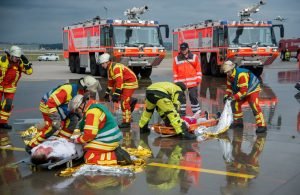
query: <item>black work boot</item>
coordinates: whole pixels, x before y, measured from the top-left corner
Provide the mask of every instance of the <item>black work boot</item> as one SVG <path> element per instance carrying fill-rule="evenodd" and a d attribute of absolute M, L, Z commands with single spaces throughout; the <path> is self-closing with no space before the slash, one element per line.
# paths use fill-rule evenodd
<path fill-rule="evenodd" d="M 265 133 L 267 131 L 267 127 L 265 126 L 258 126 L 256 130 L 257 135 L 258 134 L 261 133 Z"/>
<path fill-rule="evenodd" d="M 117 126 L 119 126 L 119 128 L 130 128 L 130 123 L 123 123 Z"/>
<path fill-rule="evenodd" d="M 243 124 L 243 120 L 241 119 L 237 119 L 239 120 L 234 120 L 233 124 L 231 124 L 230 128 L 243 128 L 244 127 Z"/>
<path fill-rule="evenodd" d="M 147 123 L 144 127 L 140 128 L 140 132 L 141 134 L 148 133 L 150 132 L 150 128 L 149 128 Z"/>
<path fill-rule="evenodd" d="M 127 165 L 132 164 L 132 161 L 128 152 L 123 149 L 119 146 L 115 149 L 115 152 L 117 159 L 118 164 L 123 165 Z"/>
<path fill-rule="evenodd" d="M 133 96 L 130 101 L 130 104 L 131 112 L 133 112 L 137 103 L 138 99 L 137 98 L 133 98 Z"/>
<path fill-rule="evenodd" d="M 0 123 L 0 129 L 8 129 L 8 130 L 12 129 L 12 126 L 6 123 Z"/>

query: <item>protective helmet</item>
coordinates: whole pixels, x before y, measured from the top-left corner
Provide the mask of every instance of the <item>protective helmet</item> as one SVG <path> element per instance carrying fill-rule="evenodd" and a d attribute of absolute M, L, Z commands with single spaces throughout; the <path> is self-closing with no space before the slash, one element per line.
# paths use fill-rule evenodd
<path fill-rule="evenodd" d="M 176 82 L 175 84 L 180 87 L 182 91 L 185 91 L 187 89 L 185 84 L 182 82 Z"/>
<path fill-rule="evenodd" d="M 10 49 L 9 55 L 10 54 L 11 56 L 20 57 L 21 57 L 22 53 L 22 51 L 20 47 L 13 45 Z"/>
<path fill-rule="evenodd" d="M 229 60 L 225 62 L 224 63 L 221 68 L 224 73 L 230 72 L 229 71 L 234 69 L 235 65 L 232 61 Z"/>
<path fill-rule="evenodd" d="M 72 112 L 76 111 L 84 101 L 84 96 L 80 94 L 79 94 L 74 97 L 73 98 L 68 104 L 68 109 Z"/>
<path fill-rule="evenodd" d="M 100 55 L 99 59 L 99 63 L 102 64 L 109 61 L 110 59 L 110 55 L 107 53 L 102 53 L 104 54 Z"/>
<path fill-rule="evenodd" d="M 96 92 L 98 87 L 99 83 L 94 77 L 87 75 L 89 76 L 85 76 L 85 77 L 80 79 L 80 84 L 89 91 Z"/>

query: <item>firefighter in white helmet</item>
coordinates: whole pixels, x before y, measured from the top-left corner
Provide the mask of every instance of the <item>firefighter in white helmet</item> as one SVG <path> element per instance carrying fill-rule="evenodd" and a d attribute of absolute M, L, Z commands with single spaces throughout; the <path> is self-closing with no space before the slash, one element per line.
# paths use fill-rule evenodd
<path fill-rule="evenodd" d="M 44 119 L 45 125 L 36 136 L 29 143 L 27 147 L 28 150 L 38 145 L 53 134 L 56 130 L 60 129 L 58 136 L 68 138 L 71 136 L 78 120 L 78 116 L 72 114 L 68 108 L 68 104 L 72 98 L 79 94 L 87 96 L 85 97 L 90 97 L 90 93 L 93 93 L 102 89 L 98 80 L 91 76 L 86 76 L 83 78 L 79 79 L 79 82 L 74 84 L 68 83 L 59 86 L 46 93 L 42 98 L 40 104 L 40 110 Z"/>
<path fill-rule="evenodd" d="M 124 150 L 120 146 L 120 142 L 123 138 L 122 133 L 118 127 L 116 119 L 106 106 L 103 105 L 94 100 L 89 100 L 85 99 L 82 95 L 77 95 L 70 101 L 69 105 L 69 109 L 74 112 L 78 115 L 83 115 L 82 119 L 79 124 L 80 131 L 83 132 L 80 136 L 75 138 L 74 141 L 76 143 L 83 144 L 85 152 L 84 158 L 86 164 L 108 165 L 125 164 L 132 164 L 129 154 Z"/>
<path fill-rule="evenodd" d="M 22 53 L 22 49 L 17 46 L 12 46 L 9 51 L 5 51 L 6 55 L 2 56 L 0 62 L 0 96 L 1 100 L 0 115 L 0 129 L 10 129 L 13 127 L 7 123 L 10 116 L 11 112 L 13 108 L 13 101 L 15 93 L 16 93 L 17 85 L 21 77 L 22 73 L 24 73 L 28 75 L 32 75 L 33 70 L 31 66 L 32 65 L 28 60 Z"/>
<path fill-rule="evenodd" d="M 106 90 L 106 94 L 104 97 L 105 100 L 109 101 L 109 97 L 112 90 L 112 101 L 117 102 L 121 99 L 122 119 L 122 124 L 118 126 L 121 128 L 130 128 L 131 115 L 137 102 L 137 99 L 132 97 L 134 92 L 138 87 L 138 83 L 137 78 L 135 74 L 131 69 L 124 65 L 120 63 L 114 63 L 112 62 L 108 53 L 103 53 L 99 58 L 99 62 L 104 69 L 107 69 L 108 73 L 108 86 Z"/>
<path fill-rule="evenodd" d="M 233 123 L 232 127 L 236 127 L 243 128 L 243 113 L 241 107 L 243 103 L 248 102 L 255 116 L 257 128 L 255 133 L 263 133 L 267 131 L 266 125 L 262 111 L 259 105 L 259 92 L 261 91 L 260 84 L 259 80 L 253 73 L 246 69 L 237 67 L 235 65 L 232 61 L 226 61 L 221 67 L 223 71 L 227 76 L 227 86 L 226 93 L 224 97 L 224 101 L 229 98 L 233 100 L 234 123 Z"/>

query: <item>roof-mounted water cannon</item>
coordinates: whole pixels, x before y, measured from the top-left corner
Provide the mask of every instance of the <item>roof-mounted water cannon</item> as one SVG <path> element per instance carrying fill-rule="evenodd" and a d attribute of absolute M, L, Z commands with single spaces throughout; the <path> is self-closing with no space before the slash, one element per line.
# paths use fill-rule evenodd
<path fill-rule="evenodd" d="M 140 15 L 144 14 L 148 9 L 148 6 L 145 5 L 145 6 L 139 8 L 135 7 L 131 8 L 132 9 L 127 9 L 124 13 L 125 16 L 128 16 L 128 19 L 131 20 L 138 20 L 140 19 L 139 16 Z"/>
<path fill-rule="evenodd" d="M 241 11 L 239 12 L 240 20 L 244 22 L 251 22 L 253 21 L 250 17 L 252 13 L 257 13 L 259 11 L 259 7 L 266 4 L 266 1 L 261 0 L 260 2 L 252 6 L 245 8 Z"/>

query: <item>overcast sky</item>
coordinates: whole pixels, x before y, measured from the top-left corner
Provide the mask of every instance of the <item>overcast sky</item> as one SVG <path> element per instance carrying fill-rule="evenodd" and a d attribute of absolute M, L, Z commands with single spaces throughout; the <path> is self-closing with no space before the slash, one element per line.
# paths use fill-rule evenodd
<path fill-rule="evenodd" d="M 62 27 L 73 23 L 90 19 L 98 15 L 103 18 L 114 18 L 125 19 L 124 12 L 125 10 L 134 6 L 138 7 L 146 5 L 151 9 L 141 17 L 143 19 L 158 20 L 160 24 L 168 24 L 171 29 L 187 24 L 196 23 L 208 19 L 219 20 L 223 19 L 232 20 L 238 20 L 238 12 L 245 7 L 250 6 L 258 2 L 258 0 L 147 0 L 53 0 L 0 0 L 0 22 L 1 26 L 0 35 L 0 42 L 47 43 L 62 43 Z M 267 4 L 261 7 L 261 11 L 253 16 L 254 19 L 267 20 L 271 20 L 280 15 L 288 20 L 283 23 L 285 27 L 285 38 L 300 37 L 300 0 L 267 0 Z M 108 8 L 106 12 L 104 7 Z M 272 23 L 278 23 L 276 20 Z"/>

